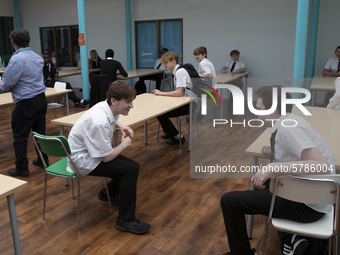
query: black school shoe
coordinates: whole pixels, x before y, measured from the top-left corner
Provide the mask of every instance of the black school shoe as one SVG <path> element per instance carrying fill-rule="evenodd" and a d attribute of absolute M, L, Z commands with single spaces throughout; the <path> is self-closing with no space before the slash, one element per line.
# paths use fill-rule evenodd
<path fill-rule="evenodd" d="M 102 201 L 108 201 L 107 193 L 105 188 L 103 188 L 98 195 L 98 199 Z M 120 205 L 120 197 L 118 196 L 114 197 L 116 196 L 110 196 L 110 199 L 111 201 L 114 205 L 119 207 Z"/>
<path fill-rule="evenodd" d="M 162 139 L 167 139 L 172 137 L 168 134 L 166 132 L 165 134 L 164 132 L 161 136 Z"/>
<path fill-rule="evenodd" d="M 298 235 L 294 234 L 292 237 L 290 245 L 284 244 L 282 254 L 285 255 L 302 255 L 308 246 L 309 244 L 308 240 Z"/>
<path fill-rule="evenodd" d="M 176 137 L 171 137 L 166 140 L 166 144 L 173 145 L 179 145 L 180 140 L 175 138 Z M 181 139 L 181 144 L 184 144 L 186 140 L 185 141 L 184 135 Z"/>
<path fill-rule="evenodd" d="M 251 251 L 250 255 L 257 255 L 255 248 L 251 249 Z M 233 254 L 230 250 L 229 252 L 222 254 L 225 255 L 233 255 Z"/>
<path fill-rule="evenodd" d="M 140 221 L 136 219 L 134 221 L 128 222 L 123 222 L 118 215 L 116 222 L 115 228 L 120 231 L 133 233 L 134 234 L 142 234 L 147 232 L 151 227 L 152 226 L 148 223 L 145 223 Z"/>
<path fill-rule="evenodd" d="M 30 174 L 30 173 L 28 169 L 22 170 L 17 170 L 15 167 L 14 169 L 10 169 L 8 170 L 8 174 L 11 176 L 23 176 L 23 177 L 31 175 Z"/>

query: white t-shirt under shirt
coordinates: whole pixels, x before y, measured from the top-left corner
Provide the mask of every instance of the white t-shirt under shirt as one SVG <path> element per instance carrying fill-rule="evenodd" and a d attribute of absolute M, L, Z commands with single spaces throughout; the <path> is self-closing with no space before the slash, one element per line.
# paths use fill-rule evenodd
<path fill-rule="evenodd" d="M 323 67 L 333 73 L 337 73 L 339 63 L 339 59 L 335 57 L 330 58 L 328 61 L 327 60 L 325 67 Z"/>
<path fill-rule="evenodd" d="M 72 154 L 71 153 L 71 158 L 78 169 L 81 175 L 87 175 L 99 165 L 102 160 L 101 158 L 111 154 L 113 150 L 111 142 L 112 142 L 113 134 L 115 126 L 118 120 L 119 116 L 114 116 L 106 100 L 98 103 L 81 116 L 81 117 L 72 128 L 68 138 L 69 143 Z M 73 172 L 70 162 L 68 162 L 67 172 Z"/>
<path fill-rule="evenodd" d="M 272 132 L 278 131 L 275 138 L 275 161 L 280 162 L 301 161 L 301 154 L 304 149 L 317 148 L 319 151 L 328 162 L 331 167 L 327 168 L 333 171 L 328 171 L 323 174 L 335 174 L 335 167 L 334 160 L 332 156 L 331 151 L 326 141 L 314 130 L 312 128 L 308 122 L 302 118 L 294 114 L 289 114 L 285 116 L 281 116 L 277 122 L 273 125 Z M 328 205 L 313 205 L 307 204 L 308 206 L 317 211 L 322 212 L 329 212 L 332 206 Z M 281 124 L 284 119 L 285 121 L 285 126 Z M 286 126 L 293 126 L 297 123 L 295 127 L 284 127 Z M 296 121 L 288 121 L 291 119 Z M 290 174 L 294 175 L 294 171 Z M 311 171 L 310 174 L 314 174 Z"/>
<path fill-rule="evenodd" d="M 214 66 L 212 62 L 206 58 L 204 58 L 199 64 L 199 74 L 206 74 L 204 75 L 211 73 L 213 76 L 212 83 L 212 87 L 215 87 L 216 83 L 217 85 L 216 72 Z"/>
<path fill-rule="evenodd" d="M 243 61 L 239 60 L 236 63 L 234 68 L 232 72 L 238 71 L 242 69 L 243 68 L 245 68 L 245 65 Z M 223 66 L 227 67 L 226 71 L 229 72 L 230 72 L 231 69 L 234 62 L 235 61 L 231 59 Z"/>

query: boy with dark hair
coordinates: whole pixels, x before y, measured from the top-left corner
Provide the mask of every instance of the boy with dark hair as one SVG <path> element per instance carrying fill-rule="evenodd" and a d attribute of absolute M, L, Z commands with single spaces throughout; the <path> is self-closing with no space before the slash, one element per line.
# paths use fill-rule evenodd
<path fill-rule="evenodd" d="M 51 58 L 51 57 L 48 53 L 44 53 L 43 57 L 44 61 L 43 73 L 44 75 L 44 83 L 46 87 L 50 87 L 53 88 L 55 83 L 55 78 L 59 78 L 59 74 L 56 70 L 56 66 L 52 63 Z M 84 100 L 78 97 L 77 96 L 74 91 L 68 93 L 68 95 L 69 99 L 73 101 L 76 107 L 84 107 L 89 103 L 88 100 Z M 69 82 L 66 82 L 66 89 L 73 89 Z M 42 162 L 39 162 L 39 165 L 43 166 Z"/>
<path fill-rule="evenodd" d="M 277 95 L 278 105 L 272 114 L 259 116 L 269 127 L 272 120 L 277 120 L 272 127 L 272 141 L 273 148 L 270 146 L 263 146 L 262 153 L 275 156 L 276 162 L 272 162 L 256 173 L 251 180 L 257 190 L 239 191 L 230 192 L 223 195 L 221 199 L 221 206 L 231 251 L 226 253 L 228 255 L 251 255 L 255 254 L 255 249 L 251 249 L 247 234 L 245 216 L 245 214 L 257 214 L 268 215 L 272 197 L 272 193 L 268 190 L 269 184 L 269 179 L 284 174 L 304 175 L 305 174 L 321 174 L 317 173 L 306 172 L 313 165 L 327 165 L 329 170 L 328 174 L 335 173 L 335 168 L 334 161 L 330 150 L 324 139 L 315 131 L 311 127 L 307 121 L 294 114 L 281 115 L 281 87 L 273 87 L 267 86 L 257 90 L 258 99 L 256 104 L 257 110 L 266 110 L 271 108 L 272 102 L 273 89 L 278 91 Z M 276 197 L 274 209 L 272 217 L 293 220 L 301 222 L 313 222 L 323 217 L 325 213 L 331 210 L 331 205 L 315 205 L 299 203 Z M 307 249 L 311 239 L 287 233 L 279 232 L 280 238 L 283 244 L 284 254 L 294 255 L 301 254 Z M 270 167 L 274 168 L 283 166 L 289 169 L 292 164 L 302 164 L 306 167 L 300 172 L 278 172 L 264 171 Z M 295 122 L 296 126 L 284 126 L 280 124 L 284 120 L 288 121 L 291 120 Z M 308 251 L 308 254 L 313 254 L 313 251 Z M 292 110 L 287 107 L 287 111 Z"/>
<path fill-rule="evenodd" d="M 0 83 L 0 87 L 3 92 L 11 92 L 13 100 L 16 104 L 12 114 L 11 124 L 13 133 L 15 157 L 15 162 L 16 168 L 8 169 L 8 174 L 12 176 L 27 176 L 30 174 L 28 166 L 27 151 L 27 140 L 31 130 L 45 135 L 46 129 L 46 118 L 47 104 L 45 94 L 46 87 L 43 82 L 43 68 L 44 62 L 42 58 L 31 50 L 29 46 L 30 40 L 30 36 L 28 31 L 24 29 L 15 29 L 10 34 L 10 38 L 15 51 L 10 60 Z M 48 162 L 48 157 L 44 155 L 45 161 Z M 37 160 L 40 160 L 39 155 Z"/>
<path fill-rule="evenodd" d="M 322 72 L 322 75 L 335 76 L 337 77 L 340 76 L 340 46 L 339 46 L 334 50 L 335 57 L 330 58 L 327 62 Z"/>
<path fill-rule="evenodd" d="M 128 77 L 128 74 L 123 67 L 120 62 L 117 61 L 113 59 L 114 57 L 114 52 L 112 49 L 108 49 L 105 53 L 105 57 L 106 59 L 101 61 L 101 74 L 108 74 L 110 77 L 110 81 L 111 83 L 117 80 L 117 70 L 119 70 L 120 74 L 124 76 L 124 77 Z"/>
<path fill-rule="evenodd" d="M 216 73 L 213 63 L 209 60 L 207 58 L 207 51 L 206 47 L 201 46 L 201 47 L 196 48 L 193 53 L 197 62 L 199 62 L 199 76 L 202 78 L 211 80 L 211 85 L 213 88 L 217 84 Z"/>
<path fill-rule="evenodd" d="M 246 70 L 245 65 L 243 61 L 239 60 L 240 54 L 241 53 L 237 50 L 232 50 L 230 53 L 231 59 L 225 64 L 221 70 L 222 73 L 228 72 L 239 73 L 244 73 Z"/>
<path fill-rule="evenodd" d="M 106 100 L 98 103 L 88 110 L 76 123 L 73 127 L 68 138 L 70 146 L 72 152 L 71 157 L 78 169 L 81 175 L 103 176 L 112 178 L 108 185 L 111 201 L 116 205 L 120 205 L 119 215 L 116 221 L 116 229 L 122 231 L 127 231 L 136 234 L 141 234 L 147 232 L 151 227 L 151 225 L 140 221 L 135 218 L 136 198 L 136 188 L 139 170 L 139 164 L 128 158 L 121 155 L 122 151 L 130 146 L 134 135 L 133 129 L 118 123 L 119 114 L 128 115 L 129 111 L 133 106 L 132 102 L 136 96 L 135 89 L 125 81 L 118 80 L 112 83 L 108 90 Z M 121 142 L 117 147 L 112 148 L 111 144 L 114 131 L 116 125 L 122 133 Z M 105 188 L 99 192 L 98 198 L 103 201 L 107 201 L 108 197 Z M 67 170 L 74 173 L 72 166 L 69 162 Z"/>
<path fill-rule="evenodd" d="M 138 94 L 146 93 L 146 89 L 145 80 L 155 80 L 156 82 L 156 89 L 160 90 L 161 82 L 163 79 L 163 71 L 162 73 L 152 74 L 154 75 L 141 76 L 135 85 L 135 88 Z M 162 63 L 160 62 L 161 58 L 160 58 L 156 60 L 154 67 L 155 70 L 166 70 L 166 69 Z M 163 48 L 161 51 L 161 57 L 164 53 L 168 52 L 168 49 L 167 48 Z"/>
<path fill-rule="evenodd" d="M 185 96 L 196 97 L 192 90 L 193 88 L 193 84 L 191 79 L 187 71 L 178 64 L 179 55 L 175 52 L 167 52 L 162 55 L 161 59 L 161 63 L 165 66 L 167 70 L 171 70 L 174 76 L 175 90 L 170 92 L 163 92 L 156 89 L 152 92 L 156 95 L 161 96 L 169 96 L 178 97 Z M 165 143 L 172 145 L 177 145 L 181 142 L 182 145 L 185 141 L 185 138 L 181 135 L 172 122 L 169 118 L 172 117 L 176 117 L 189 114 L 190 105 L 188 104 L 173 110 L 157 117 L 157 118 L 161 125 L 164 132 L 161 136 L 163 139 L 167 139 Z M 193 113 L 195 110 L 193 108 Z"/>

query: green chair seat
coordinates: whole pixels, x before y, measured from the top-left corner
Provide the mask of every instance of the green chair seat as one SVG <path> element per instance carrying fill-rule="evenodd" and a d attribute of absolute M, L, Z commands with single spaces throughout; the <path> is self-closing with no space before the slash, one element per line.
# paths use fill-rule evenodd
<path fill-rule="evenodd" d="M 76 173 L 72 173 L 67 171 L 67 157 L 65 157 L 60 160 L 46 168 L 46 171 L 51 174 L 60 176 L 65 177 L 75 177 L 77 176 Z"/>

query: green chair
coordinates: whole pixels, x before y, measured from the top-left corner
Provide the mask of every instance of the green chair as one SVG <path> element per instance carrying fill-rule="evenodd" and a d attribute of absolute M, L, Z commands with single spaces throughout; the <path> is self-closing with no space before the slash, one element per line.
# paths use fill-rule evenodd
<path fill-rule="evenodd" d="M 5 64 L 5 66 L 7 66 L 10 59 L 12 55 L 2 55 L 1 58 L 4 62 Z"/>
<path fill-rule="evenodd" d="M 47 174 L 49 174 L 60 177 L 65 178 L 69 178 L 73 181 L 71 182 L 72 192 L 72 198 L 74 199 L 73 179 L 77 178 L 78 185 L 77 189 L 78 193 L 77 197 L 78 215 L 78 232 L 80 229 L 80 177 L 81 177 L 77 168 L 70 157 L 71 153 L 67 138 L 63 136 L 48 136 L 39 134 L 35 132 L 32 132 L 32 136 L 36 147 L 42 160 L 45 170 L 44 198 L 43 205 L 43 219 L 45 219 L 46 198 L 47 182 Z M 62 157 L 62 159 L 51 165 L 47 166 L 45 161 L 42 155 L 42 152 L 46 154 L 53 157 Z M 67 160 L 68 158 L 70 163 L 71 163 L 75 173 L 68 172 L 66 169 L 67 167 Z M 104 176 L 105 187 L 108 195 L 109 206 L 111 210 L 111 204 L 107 185 L 107 181 Z"/>

